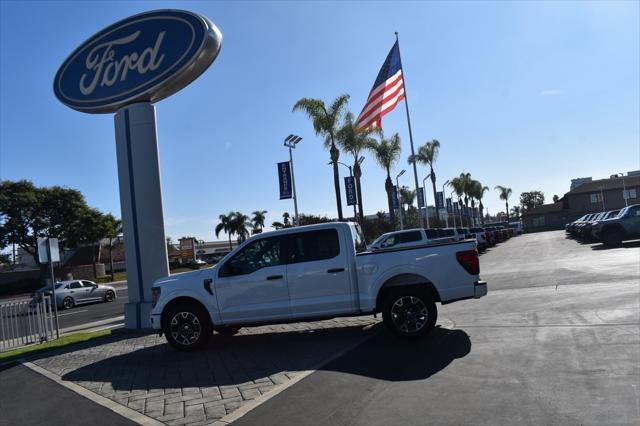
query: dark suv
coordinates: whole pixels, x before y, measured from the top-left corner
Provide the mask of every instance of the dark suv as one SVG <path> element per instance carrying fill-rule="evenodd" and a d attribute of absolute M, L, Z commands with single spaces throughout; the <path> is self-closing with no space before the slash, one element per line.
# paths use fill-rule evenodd
<path fill-rule="evenodd" d="M 592 226 L 592 235 L 601 241 L 606 246 L 611 247 L 620 246 L 623 240 L 640 239 L 640 203 L 623 208 L 617 216 L 612 218 L 603 220 L 598 222 Z"/>

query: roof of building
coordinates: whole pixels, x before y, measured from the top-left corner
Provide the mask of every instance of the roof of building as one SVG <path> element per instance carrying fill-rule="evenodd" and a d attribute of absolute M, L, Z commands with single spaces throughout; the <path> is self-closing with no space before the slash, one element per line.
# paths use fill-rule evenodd
<path fill-rule="evenodd" d="M 624 179 L 621 177 L 596 180 L 584 183 L 569 192 L 564 196 L 583 193 L 594 192 L 598 192 L 602 189 L 603 191 L 618 189 L 623 189 L 623 180 L 624 180 L 624 186 L 629 187 L 634 187 L 640 185 L 640 176 L 625 176 Z"/>
<path fill-rule="evenodd" d="M 524 212 L 522 216 L 534 215 L 545 214 L 562 211 L 563 207 L 563 202 L 556 202 L 556 203 L 540 205 L 529 211 Z"/>

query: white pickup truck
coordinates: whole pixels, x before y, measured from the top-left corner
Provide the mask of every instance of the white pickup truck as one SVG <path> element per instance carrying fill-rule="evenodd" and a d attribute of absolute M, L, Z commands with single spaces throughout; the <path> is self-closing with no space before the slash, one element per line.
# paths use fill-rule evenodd
<path fill-rule="evenodd" d="M 359 226 L 351 223 L 329 223 L 285 229 L 253 236 L 222 259 L 215 267 L 177 275 L 157 280 L 152 287 L 152 305 L 151 320 L 153 327 L 165 335 L 170 344 L 180 350 L 194 350 L 206 344 L 215 331 L 228 335 L 236 334 L 241 327 L 382 313 L 384 323 L 397 335 L 410 338 L 426 335 L 434 326 L 437 319 L 436 301 L 445 304 L 464 299 L 479 298 L 487 294 L 487 284 L 479 279 L 479 261 L 475 241 L 468 241 L 367 251 Z"/>

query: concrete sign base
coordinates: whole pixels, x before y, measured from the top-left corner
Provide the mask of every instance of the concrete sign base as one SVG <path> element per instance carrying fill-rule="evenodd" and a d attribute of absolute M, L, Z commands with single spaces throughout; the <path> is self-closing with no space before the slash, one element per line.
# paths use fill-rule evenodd
<path fill-rule="evenodd" d="M 125 328 L 150 328 L 151 294 L 151 286 L 155 280 L 169 275 L 167 250 L 164 227 L 163 210 L 155 116 L 155 107 L 147 102 L 130 105 L 122 108 L 115 114 L 116 145 L 121 207 L 126 258 L 129 303 L 125 304 Z"/>

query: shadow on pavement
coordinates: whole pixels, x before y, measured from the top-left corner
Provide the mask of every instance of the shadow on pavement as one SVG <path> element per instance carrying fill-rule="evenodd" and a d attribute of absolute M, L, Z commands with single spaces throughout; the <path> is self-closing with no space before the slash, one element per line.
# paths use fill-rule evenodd
<path fill-rule="evenodd" d="M 157 344 L 104 358 L 96 362 L 90 363 L 68 372 L 62 376 L 63 380 L 78 382 L 88 381 L 109 382 L 115 391 L 122 390 L 223 386 L 240 384 L 247 381 L 293 371 L 301 371 L 318 368 L 315 364 L 322 359 L 327 359 L 353 342 L 372 336 L 346 354 L 324 366 L 320 370 L 328 370 L 392 381 L 400 381 L 424 379 L 447 367 L 454 359 L 464 357 L 470 352 L 471 344 L 469 337 L 464 331 L 436 327 L 428 337 L 416 340 L 402 340 L 381 329 L 383 325 L 379 323 L 365 330 L 359 326 L 311 330 L 300 332 L 237 335 L 233 337 L 215 336 L 210 347 L 199 352 L 187 353 L 176 351 L 167 344 Z"/>
<path fill-rule="evenodd" d="M 607 250 L 623 248 L 635 248 L 640 247 L 640 240 L 635 241 L 623 242 L 621 246 L 613 247 L 609 247 L 605 246 L 602 244 L 598 244 L 591 246 L 592 250 Z"/>

